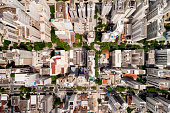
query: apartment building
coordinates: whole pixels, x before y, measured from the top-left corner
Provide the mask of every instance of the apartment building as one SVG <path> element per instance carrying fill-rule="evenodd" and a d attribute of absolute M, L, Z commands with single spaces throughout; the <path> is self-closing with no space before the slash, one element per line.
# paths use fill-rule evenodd
<path fill-rule="evenodd" d="M 153 39 L 161 40 L 165 40 L 164 35 L 163 37 L 163 32 L 165 32 L 164 24 L 162 20 L 160 19 L 158 19 L 152 22 L 148 25 L 147 26 L 147 40 L 155 40 Z"/>
<path fill-rule="evenodd" d="M 134 74 L 141 75 L 145 75 L 146 74 L 146 70 L 139 69 L 127 68 L 121 68 L 120 71 L 121 69 L 122 73 L 129 74 Z"/>
<path fill-rule="evenodd" d="M 75 19 L 78 18 L 77 5 L 76 7 L 75 0 L 70 0 L 69 7 L 69 12 L 71 19 Z"/>
<path fill-rule="evenodd" d="M 45 113 L 50 113 L 52 111 L 53 107 L 53 96 L 51 95 L 47 95 L 45 96 L 41 99 L 40 104 L 42 111 L 40 112 Z"/>
<path fill-rule="evenodd" d="M 87 50 L 85 48 L 81 47 L 77 47 L 77 48 L 72 49 L 74 50 L 70 50 L 70 65 L 71 65 L 86 66 L 87 62 Z"/>
<path fill-rule="evenodd" d="M 102 13 L 100 13 L 104 16 L 109 14 L 111 10 L 112 6 L 112 0 L 102 0 Z"/>
<path fill-rule="evenodd" d="M 170 113 L 170 100 L 167 99 L 163 97 L 159 96 L 157 97 L 155 97 L 155 99 L 163 104 L 163 108 L 162 109 L 163 113 Z"/>
<path fill-rule="evenodd" d="M 148 9 L 149 5 L 149 0 L 144 0 L 140 1 L 137 1 L 136 5 L 136 9 L 132 15 L 133 17 L 133 21 L 135 21 L 139 20 L 139 21 L 143 19 L 145 16 L 146 18 L 147 11 L 146 10 Z"/>
<path fill-rule="evenodd" d="M 122 67 L 128 67 L 129 65 L 134 66 L 144 65 L 144 50 L 124 50 L 122 53 L 121 57 L 122 56 L 121 60 L 122 58 Z"/>
<path fill-rule="evenodd" d="M 99 67 L 108 67 L 109 65 L 109 56 L 110 58 L 109 50 L 104 50 L 100 51 L 102 52 L 100 56 L 99 63 Z"/>
<path fill-rule="evenodd" d="M 139 41 L 144 39 L 147 38 L 147 20 L 144 18 L 140 20 L 138 20 L 132 24 L 132 36 L 131 37 L 132 41 Z"/>
<path fill-rule="evenodd" d="M 50 32 L 51 28 L 49 24 L 50 12 L 49 6 L 48 6 L 44 0 L 40 2 L 36 1 L 28 1 L 23 5 L 20 2 L 19 3 L 20 5 L 18 6 L 23 6 L 23 8 L 21 7 L 15 7 L 14 4 L 11 7 L 11 3 L 13 3 L 18 2 L 18 1 L 14 0 L 10 1 L 11 0 L 6 0 L 4 7 L 0 8 L 2 9 L 0 13 L 3 15 L 3 18 L 1 18 L 1 22 L 8 27 L 7 28 L 7 30 L 5 30 L 4 29 L 5 39 L 9 40 L 13 42 L 19 42 L 17 41 L 24 42 L 37 42 L 41 41 L 50 42 L 51 40 L 49 33 L 50 35 Z M 6 34 L 8 29 L 9 33 L 11 34 Z M 26 8 L 26 12 L 25 10 Z"/>
<path fill-rule="evenodd" d="M 50 34 L 51 28 L 49 21 L 50 17 L 50 9 L 46 1 L 47 0 L 42 0 L 40 1 L 39 1 L 38 5 L 40 5 L 38 8 L 38 9 L 40 16 L 40 27 L 41 41 L 50 42 L 51 42 L 51 38 Z"/>
<path fill-rule="evenodd" d="M 92 31 L 91 31 L 88 33 L 87 38 L 88 39 L 88 42 L 89 44 L 91 43 L 94 42 L 95 39 L 95 33 L 93 28 L 94 26 L 92 26 L 92 28 L 90 28 Z M 90 25 L 91 26 L 91 25 Z"/>
<path fill-rule="evenodd" d="M 126 18 L 130 17 L 134 12 L 136 9 L 136 4 L 137 6 L 136 1 L 137 0 L 126 0 L 125 3 L 125 7 L 124 5 L 125 9 L 125 14 Z"/>
<path fill-rule="evenodd" d="M 170 87 L 170 80 L 166 79 L 159 78 L 153 77 L 147 77 L 147 83 L 154 86 L 155 87 L 161 89 L 169 89 Z"/>
<path fill-rule="evenodd" d="M 38 112 L 38 111 L 42 113 L 48 113 L 52 111 L 53 103 L 53 96 L 51 95 L 43 95 L 37 94 L 39 95 L 30 95 L 30 99 L 26 100 L 24 100 L 18 96 L 11 96 L 11 106 L 15 107 L 14 108 L 13 110 L 12 108 L 12 112 L 23 112 L 27 111 L 34 112 Z"/>
<path fill-rule="evenodd" d="M 117 85 L 121 84 L 121 80 L 122 72 L 114 69 L 103 69 L 103 72 L 101 76 L 100 74 L 101 78 L 102 78 L 108 81 L 109 81 L 109 83 L 113 85 Z"/>
<path fill-rule="evenodd" d="M 82 19 L 86 19 L 86 4 L 85 6 L 84 0 L 80 0 L 79 2 L 78 9 L 79 18 Z"/>
<path fill-rule="evenodd" d="M 167 0 L 165 4 L 166 4 L 164 10 L 163 9 L 163 14 L 167 14 L 170 10 L 170 1 L 168 0 Z"/>
<path fill-rule="evenodd" d="M 170 58 L 169 60 L 170 53 L 170 49 L 164 49 L 162 50 L 155 50 L 155 64 L 158 65 L 162 65 L 166 66 L 170 65 Z"/>
<path fill-rule="evenodd" d="M 170 70 L 160 69 L 152 68 L 148 68 L 147 70 L 147 74 L 153 76 L 163 78 L 170 77 Z"/>
<path fill-rule="evenodd" d="M 11 72 L 14 73 L 33 73 L 33 68 L 29 66 L 21 67 L 23 66 L 16 66 L 16 67 L 11 69 Z"/>
<path fill-rule="evenodd" d="M 93 20 L 94 19 L 95 11 L 95 3 L 93 1 L 89 1 L 87 5 L 87 17 L 88 19 L 92 19 Z"/>
<path fill-rule="evenodd" d="M 147 20 L 148 22 L 152 22 L 156 19 L 161 18 L 159 17 L 163 15 L 163 9 L 164 5 L 162 0 L 157 0 L 155 1 L 151 1 L 148 8 L 147 16 Z"/>
<path fill-rule="evenodd" d="M 60 85 L 60 87 L 66 88 L 70 88 L 74 87 L 75 83 L 76 83 L 76 79 L 75 74 L 70 74 L 67 76 L 58 78 L 57 80 L 56 78 L 56 84 Z"/>
<path fill-rule="evenodd" d="M 0 99 L 0 112 L 4 113 L 8 112 L 8 106 L 7 103 L 8 105 L 9 96 L 6 94 L 2 94 L 1 92 Z"/>
<path fill-rule="evenodd" d="M 17 0 L 2 0 L 2 4 L 3 3 L 11 7 L 17 8 L 21 8 L 19 9 L 24 10 L 25 9 L 23 5 Z"/>
<path fill-rule="evenodd" d="M 125 81 L 127 85 L 131 88 L 141 90 L 146 89 L 146 85 L 143 84 L 131 79 L 125 78 L 127 79 L 124 78 Z"/>
<path fill-rule="evenodd" d="M 125 5 L 125 1 L 123 0 L 115 0 L 113 4 L 113 9 L 111 15 L 112 15 L 111 20 L 115 25 L 119 20 L 120 20 L 125 17 L 125 13 L 124 15 L 125 11 L 124 6 Z"/>
<path fill-rule="evenodd" d="M 165 113 L 169 113 L 170 109 L 170 101 L 162 97 L 158 97 L 160 96 L 154 98 L 152 97 L 147 97 L 146 99 L 147 109 L 148 109 L 153 112 L 157 112 L 158 113 L 158 112 Z"/>
<path fill-rule="evenodd" d="M 68 106 L 71 113 L 73 113 L 73 112 L 75 108 L 77 99 L 77 95 L 75 94 L 73 95 L 72 95 L 68 103 Z"/>
<path fill-rule="evenodd" d="M 145 108 L 147 108 L 146 103 L 146 102 L 137 96 L 136 95 L 132 95 L 132 103 L 134 103 L 137 107 L 137 111 L 141 113 L 145 113 L 147 109 Z"/>
<path fill-rule="evenodd" d="M 8 50 L 3 50 L 5 51 L 1 51 L 0 54 L 0 63 L 2 66 L 6 64 L 11 63 L 13 60 L 13 56 L 12 51 Z"/>
<path fill-rule="evenodd" d="M 88 51 L 87 52 L 87 64 L 89 75 L 90 76 L 94 78 L 95 76 L 95 51 L 94 50 L 90 50 Z"/>
<path fill-rule="evenodd" d="M 127 107 L 127 105 L 121 97 L 115 92 L 109 96 L 109 98 L 108 105 L 110 110 L 115 113 L 125 112 L 125 111 Z"/>
<path fill-rule="evenodd" d="M 102 37 L 101 41 L 104 42 L 115 42 L 116 39 L 118 35 L 117 31 L 116 33 L 112 32 L 107 32 L 109 33 L 102 33 Z M 115 35 L 116 35 L 116 36 L 115 37 Z"/>
<path fill-rule="evenodd" d="M 146 64 L 151 65 L 155 65 L 155 50 L 149 50 L 147 53 L 147 57 L 146 60 L 147 58 Z"/>
<path fill-rule="evenodd" d="M 113 50 L 111 54 L 112 60 L 112 67 L 121 67 L 122 61 L 121 63 L 121 59 L 122 55 L 121 57 L 122 53 L 121 55 L 121 50 L 114 50 L 114 52 Z"/>
<path fill-rule="evenodd" d="M 42 50 L 40 51 L 34 51 L 32 52 L 33 56 L 32 60 L 33 64 L 31 64 L 35 67 L 40 67 L 44 65 L 49 66 L 50 64 L 50 58 L 51 56 L 50 55 L 51 51 L 49 50 Z"/>

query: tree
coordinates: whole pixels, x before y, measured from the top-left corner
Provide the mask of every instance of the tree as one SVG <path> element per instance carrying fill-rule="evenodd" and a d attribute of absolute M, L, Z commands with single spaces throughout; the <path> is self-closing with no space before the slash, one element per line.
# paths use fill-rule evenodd
<path fill-rule="evenodd" d="M 14 49 L 17 49 L 18 47 L 18 43 L 15 42 L 13 45 Z"/>
<path fill-rule="evenodd" d="M 77 86 L 77 90 L 82 91 L 84 89 L 80 86 Z"/>
<path fill-rule="evenodd" d="M 10 77 L 14 78 L 15 77 L 15 73 L 11 73 L 10 76 Z"/>
<path fill-rule="evenodd" d="M 101 104 L 101 99 L 98 99 L 98 104 Z"/>
<path fill-rule="evenodd" d="M 28 51 L 32 51 L 33 47 L 32 46 L 28 46 L 27 49 Z"/>
<path fill-rule="evenodd" d="M 50 16 L 51 16 L 50 20 L 55 18 L 54 15 L 55 10 L 55 6 L 53 5 L 48 6 L 50 7 L 50 12 L 51 12 Z"/>
<path fill-rule="evenodd" d="M 102 80 L 98 78 L 98 79 L 95 80 L 95 83 L 99 85 L 102 85 Z"/>
<path fill-rule="evenodd" d="M 56 98 L 54 102 L 55 107 L 56 105 L 60 105 L 61 103 L 61 102 L 60 98 Z"/>
<path fill-rule="evenodd" d="M 51 58 L 54 56 L 55 56 L 55 51 L 53 49 L 50 54 Z"/>
<path fill-rule="evenodd" d="M 18 88 L 25 93 L 30 93 L 31 92 L 31 88 L 29 87 L 20 86 L 22 87 Z"/>
<path fill-rule="evenodd" d="M 5 40 L 4 39 L 2 50 L 8 50 L 8 47 L 10 43 L 11 45 L 11 41 Z"/>
<path fill-rule="evenodd" d="M 30 93 L 26 93 L 26 98 L 29 99 L 30 99 Z"/>
<path fill-rule="evenodd" d="M 53 43 L 50 42 L 46 43 L 46 47 L 52 48 L 52 44 Z"/>
<path fill-rule="evenodd" d="M 55 84 L 56 86 L 56 79 L 60 78 L 57 76 L 51 76 L 51 84 Z"/>
<path fill-rule="evenodd" d="M 129 107 L 127 109 L 127 112 L 130 113 L 134 110 Z"/>
<path fill-rule="evenodd" d="M 51 39 L 52 43 L 55 43 L 56 41 L 55 31 L 54 27 L 51 27 Z"/>
<path fill-rule="evenodd" d="M 96 89 L 95 85 L 94 87 L 92 87 L 93 90 L 97 90 Z"/>
<path fill-rule="evenodd" d="M 50 91 L 53 91 L 54 88 L 52 87 L 50 87 Z"/>
<path fill-rule="evenodd" d="M 34 42 L 34 50 L 39 51 L 39 50 L 43 50 L 44 46 L 45 48 L 45 43 L 43 42 Z"/>
<path fill-rule="evenodd" d="M 1 93 L 5 91 L 5 89 L 4 88 L 0 88 L 0 91 Z"/>

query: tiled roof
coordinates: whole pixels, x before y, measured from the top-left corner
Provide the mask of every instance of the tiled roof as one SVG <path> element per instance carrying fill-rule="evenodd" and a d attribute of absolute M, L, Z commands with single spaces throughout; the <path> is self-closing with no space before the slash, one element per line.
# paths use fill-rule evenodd
<path fill-rule="evenodd" d="M 135 81 L 137 78 L 137 74 L 123 74 L 123 78 L 133 78 Z"/>
<path fill-rule="evenodd" d="M 105 58 L 109 58 L 109 51 L 107 50 L 102 50 L 102 54 L 106 55 L 105 56 Z"/>
<path fill-rule="evenodd" d="M 55 68 L 56 60 L 55 58 L 53 63 L 51 63 L 52 74 L 55 74 Z"/>
<path fill-rule="evenodd" d="M 102 84 L 107 84 L 109 82 L 105 79 L 102 79 Z"/>

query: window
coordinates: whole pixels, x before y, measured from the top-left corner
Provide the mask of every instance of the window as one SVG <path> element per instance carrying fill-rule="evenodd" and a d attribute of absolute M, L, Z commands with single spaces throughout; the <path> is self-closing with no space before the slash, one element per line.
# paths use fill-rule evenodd
<path fill-rule="evenodd" d="M 70 102 L 70 105 L 73 105 L 73 102 Z"/>

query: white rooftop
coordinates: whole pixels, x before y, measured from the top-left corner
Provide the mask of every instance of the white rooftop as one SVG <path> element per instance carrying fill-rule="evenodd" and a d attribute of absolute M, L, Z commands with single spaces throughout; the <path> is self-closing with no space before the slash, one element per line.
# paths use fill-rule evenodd
<path fill-rule="evenodd" d="M 36 104 L 36 95 L 31 95 L 31 104 Z"/>

